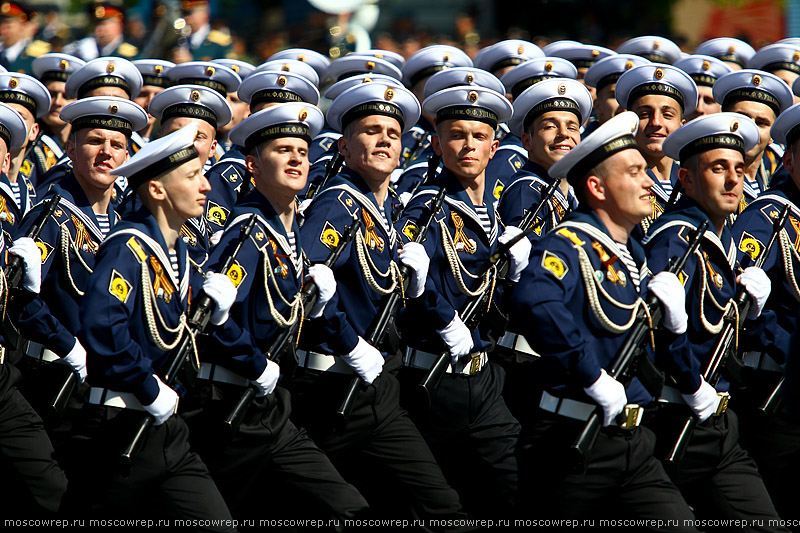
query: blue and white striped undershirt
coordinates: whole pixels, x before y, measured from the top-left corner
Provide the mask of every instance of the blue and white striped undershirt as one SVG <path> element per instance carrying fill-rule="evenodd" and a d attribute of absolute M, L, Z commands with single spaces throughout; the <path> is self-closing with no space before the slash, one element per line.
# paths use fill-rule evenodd
<path fill-rule="evenodd" d="M 295 268 L 295 272 L 300 272 L 302 268 L 302 263 L 300 255 L 298 252 L 296 238 L 294 232 L 287 232 L 287 236 L 290 246 L 292 250 L 292 256 L 291 258 Z"/>
<path fill-rule="evenodd" d="M 14 183 L 10 183 L 11 188 L 14 195 L 16 206 L 21 209 L 22 205 L 20 182 L 16 182 Z"/>
<path fill-rule="evenodd" d="M 176 279 L 180 279 L 179 268 L 179 264 L 176 250 L 169 250 L 170 265 L 171 267 Z"/>
<path fill-rule="evenodd" d="M 624 264 L 630 275 L 631 280 L 636 288 L 639 289 L 640 285 L 640 281 L 639 270 L 633 258 L 627 248 L 625 244 L 617 242 L 620 253 L 620 259 Z"/>
<path fill-rule="evenodd" d="M 484 205 L 485 206 L 478 206 L 474 207 L 475 210 L 480 220 L 483 229 L 487 236 L 491 235 L 492 225 L 492 221 L 489 215 L 488 211 L 488 207 Z"/>
<path fill-rule="evenodd" d="M 109 214 L 99 214 L 95 213 L 96 220 L 97 218 L 99 228 L 104 236 L 108 234 L 110 227 Z"/>

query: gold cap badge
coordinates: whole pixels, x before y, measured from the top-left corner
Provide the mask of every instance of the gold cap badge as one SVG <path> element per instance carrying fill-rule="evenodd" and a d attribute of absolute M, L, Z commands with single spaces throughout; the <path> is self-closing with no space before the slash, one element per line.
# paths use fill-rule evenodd
<path fill-rule="evenodd" d="M 734 54 L 735 50 L 735 46 L 729 46 L 728 50 L 728 54 L 730 55 Z"/>
<path fill-rule="evenodd" d="M 277 82 L 279 86 L 283 87 L 288 83 L 288 79 L 284 76 L 282 75 L 278 77 Z"/>
<path fill-rule="evenodd" d="M 755 74 L 752 79 L 752 81 L 753 85 L 757 86 L 761 84 L 762 80 L 761 76 L 757 74 Z"/>
<path fill-rule="evenodd" d="M 593 58 L 597 58 L 600 54 L 599 50 L 592 50 L 591 53 L 591 57 Z"/>
<path fill-rule="evenodd" d="M 550 72 L 553 68 L 553 63 L 548 61 L 548 62 L 545 63 L 544 67 L 545 71 Z"/>
<path fill-rule="evenodd" d="M 368 61 L 366 64 L 366 68 L 369 72 L 370 71 L 374 70 L 375 66 L 375 62 L 371 61 Z"/>
<path fill-rule="evenodd" d="M 443 61 L 445 62 L 449 62 L 450 60 L 450 55 L 446 53 L 446 54 L 443 55 Z"/>
<path fill-rule="evenodd" d="M 113 62 L 109 62 L 106 67 L 106 72 L 109 74 L 113 73 L 115 70 L 115 65 Z"/>
<path fill-rule="evenodd" d="M 19 83 L 19 82 L 18 78 L 12 77 L 9 81 L 9 87 L 13 89 L 17 87 Z"/>
<path fill-rule="evenodd" d="M 660 42 L 658 41 L 654 41 L 653 44 L 653 48 L 654 50 L 658 50 L 660 47 Z"/>
<path fill-rule="evenodd" d="M 205 73 L 207 76 L 211 76 L 214 75 L 215 71 L 215 68 L 210 66 L 208 68 L 207 66 Z"/>
<path fill-rule="evenodd" d="M 465 79 L 466 83 L 471 84 L 474 82 L 474 75 L 471 73 L 467 74 L 467 75 Z"/>
<path fill-rule="evenodd" d="M 69 62 L 66 60 L 62 59 L 59 64 L 59 66 L 61 70 L 65 70 L 69 68 Z"/>
<path fill-rule="evenodd" d="M 735 132 L 738 130 L 739 126 L 739 121 L 737 120 L 733 120 L 730 126 L 730 130 L 731 132 Z"/>
<path fill-rule="evenodd" d="M 479 96 L 478 92 L 474 91 L 470 91 L 467 96 L 467 98 L 471 103 L 475 103 L 478 100 Z"/>
<path fill-rule="evenodd" d="M 306 60 L 306 59 L 305 55 L 301 54 L 297 56 L 297 60 L 302 61 L 300 62 L 305 62 Z"/>
<path fill-rule="evenodd" d="M 232 64 L 228 66 L 233 70 L 233 71 L 238 73 L 240 68 L 239 67 L 238 65 Z"/>
<path fill-rule="evenodd" d="M 156 75 L 160 75 L 163 71 L 163 66 L 161 65 L 155 65 L 154 68 L 154 72 Z"/>
<path fill-rule="evenodd" d="M 631 60 L 627 60 L 624 66 L 625 70 L 629 70 L 634 67 L 634 62 Z"/>
<path fill-rule="evenodd" d="M 565 84 L 561 83 L 558 87 L 558 94 L 563 96 L 566 92 L 567 88 Z"/>
<path fill-rule="evenodd" d="M 197 90 L 192 90 L 190 94 L 190 99 L 196 102 L 200 100 L 201 96 L 200 92 Z"/>
<path fill-rule="evenodd" d="M 525 48 L 522 44 L 521 46 L 519 46 L 517 51 L 518 55 L 520 55 L 524 54 Z"/>
<path fill-rule="evenodd" d="M 308 116 L 308 111 L 304 108 L 302 109 L 301 109 L 298 116 L 299 120 L 304 121 Z"/>
<path fill-rule="evenodd" d="M 392 100 L 394 96 L 394 90 L 391 88 L 387 88 L 384 94 L 384 98 L 388 101 Z"/>
<path fill-rule="evenodd" d="M 711 65 L 710 66 L 710 62 L 706 60 L 704 60 L 701 66 L 702 70 L 705 71 L 709 70 Z"/>
<path fill-rule="evenodd" d="M 116 114 L 118 111 L 118 106 L 114 104 L 113 104 L 109 106 L 108 110 L 110 114 Z"/>
<path fill-rule="evenodd" d="M 663 69 L 659 68 L 657 68 L 654 72 L 654 77 L 656 80 L 660 80 L 664 77 L 664 73 Z"/>

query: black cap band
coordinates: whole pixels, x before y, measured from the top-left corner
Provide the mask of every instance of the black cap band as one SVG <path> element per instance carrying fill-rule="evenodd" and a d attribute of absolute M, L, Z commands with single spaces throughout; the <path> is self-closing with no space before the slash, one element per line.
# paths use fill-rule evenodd
<path fill-rule="evenodd" d="M 170 79 L 164 77 L 151 75 L 147 74 L 143 74 L 143 85 L 156 86 L 156 87 L 169 88 L 172 83 Z"/>
<path fill-rule="evenodd" d="M 716 81 L 717 78 L 707 74 L 690 74 L 690 76 L 695 83 L 699 86 L 703 86 L 712 87 Z"/>
<path fill-rule="evenodd" d="M 0 93 L 0 102 L 4 103 L 21 105 L 30 111 L 35 117 L 37 113 L 37 108 L 36 101 L 31 97 L 21 92 L 10 90 L 2 90 Z"/>
<path fill-rule="evenodd" d="M 582 122 L 582 117 L 580 107 L 574 100 L 567 98 L 557 97 L 545 100 L 530 109 L 526 115 L 523 122 L 523 131 L 527 131 L 531 124 L 538 116 L 551 111 L 564 111 L 574 113 L 580 122 Z"/>
<path fill-rule="evenodd" d="M 71 122 L 73 132 L 86 128 L 95 128 L 119 131 L 129 137 L 132 133 L 133 127 L 132 123 L 122 118 L 105 115 L 88 115 L 77 118 Z"/>
<path fill-rule="evenodd" d="M 436 120 L 437 124 L 447 120 L 467 120 L 483 122 L 490 125 L 495 130 L 498 124 L 498 117 L 494 112 L 484 107 L 472 106 L 451 106 L 440 109 L 436 113 Z"/>
<path fill-rule="evenodd" d="M 667 56 L 657 52 L 648 52 L 646 53 L 640 53 L 634 54 L 649 60 L 654 63 L 672 64 L 672 62 Z"/>
<path fill-rule="evenodd" d="M 627 108 L 630 109 L 632 104 L 637 98 L 647 95 L 654 94 L 667 96 L 676 100 L 679 104 L 682 112 L 685 109 L 683 95 L 678 89 L 665 83 L 657 82 L 650 82 L 638 86 L 633 89 L 629 95 Z"/>
<path fill-rule="evenodd" d="M 787 70 L 795 73 L 800 74 L 800 65 L 794 62 L 785 61 L 783 62 L 777 62 L 768 64 L 759 69 L 768 72 L 773 72 L 779 70 Z"/>
<path fill-rule="evenodd" d="M 512 87 L 511 92 L 514 99 L 515 99 L 526 89 L 532 86 L 541 81 L 554 78 L 559 76 L 553 74 L 544 75 L 527 78 L 519 82 Z"/>
<path fill-rule="evenodd" d="M 5 140 L 7 150 L 11 150 L 11 133 L 4 125 L 0 124 L 0 139 Z"/>
<path fill-rule="evenodd" d="M 161 119 L 162 124 L 171 118 L 179 117 L 183 117 L 203 120 L 209 123 L 215 129 L 217 129 L 217 115 L 210 109 L 201 105 L 185 103 L 180 103 L 168 107 L 163 111 Z"/>
<path fill-rule="evenodd" d="M 494 72 L 496 70 L 510 66 L 514 66 L 518 65 L 522 63 L 527 60 L 520 57 L 510 57 L 501 60 L 491 66 L 489 70 L 490 72 Z"/>
<path fill-rule="evenodd" d="M 682 148 L 679 153 L 679 161 L 686 162 L 693 156 L 706 151 L 719 148 L 724 148 L 736 150 L 745 155 L 745 147 L 743 139 L 737 135 L 727 134 L 716 134 L 699 138 L 693 141 Z"/>
<path fill-rule="evenodd" d="M 424 69 L 416 73 L 410 77 L 410 83 L 411 87 L 421 80 L 438 72 L 445 69 L 450 68 L 448 65 L 436 65 Z"/>
<path fill-rule="evenodd" d="M 598 81 L 595 87 L 597 91 L 601 90 L 604 87 L 616 83 L 623 73 L 624 72 L 616 72 L 605 76 Z"/>
<path fill-rule="evenodd" d="M 568 59 L 577 69 L 583 68 L 588 68 L 592 66 L 597 62 L 598 58 L 577 58 L 573 59 Z"/>
<path fill-rule="evenodd" d="M 274 103 L 297 102 L 304 102 L 304 100 L 298 95 L 287 90 L 277 89 L 266 89 L 255 92 L 251 97 L 250 106 L 252 108 L 261 103 Z"/>
<path fill-rule="evenodd" d="M 161 175 L 180 166 L 186 162 L 199 157 L 199 154 L 194 144 L 177 152 L 150 165 L 130 176 L 127 176 L 129 187 L 135 189 L 140 185 L 152 179 L 156 179 Z"/>
<path fill-rule="evenodd" d="M 638 149 L 638 146 L 633 135 L 625 135 L 602 145 L 591 152 L 571 168 L 567 176 L 569 182 L 577 182 L 585 178 L 588 172 L 597 165 L 609 157 L 621 151 L 628 149 Z"/>
<path fill-rule="evenodd" d="M 248 137 L 245 142 L 245 147 L 248 153 L 260 144 L 277 138 L 292 137 L 297 137 L 305 140 L 310 144 L 312 139 L 309 133 L 309 129 L 306 124 L 296 123 L 285 123 L 281 124 L 275 124 L 255 132 Z"/>
<path fill-rule="evenodd" d="M 371 115 L 384 115 L 395 119 L 399 122 L 401 129 L 404 129 L 404 116 L 401 109 L 397 106 L 388 102 L 382 102 L 374 101 L 361 104 L 347 111 L 342 117 L 342 131 L 350 123 L 359 118 Z"/>
<path fill-rule="evenodd" d="M 71 74 L 72 73 L 64 70 L 50 70 L 42 73 L 40 80 L 45 86 L 48 82 L 55 81 L 62 82 L 66 82 Z"/>
<path fill-rule="evenodd" d="M 740 101 L 752 101 L 764 104 L 770 107 L 777 117 L 781 112 L 781 107 L 777 98 L 767 91 L 755 88 L 750 87 L 746 88 L 742 88 L 731 91 L 725 96 L 722 105 L 723 110 L 728 109 L 734 104 Z"/>
<path fill-rule="evenodd" d="M 131 97 L 131 90 L 129 85 L 126 80 L 118 76 L 104 75 L 86 81 L 78 90 L 78 99 L 82 99 L 93 89 L 101 87 L 120 87 Z"/>
<path fill-rule="evenodd" d="M 218 81 L 205 78 L 186 78 L 178 80 L 178 84 L 182 84 L 197 85 L 207 87 L 212 89 L 216 91 L 222 95 L 222 96 L 227 97 L 227 91 L 226 86 L 222 83 Z"/>
<path fill-rule="evenodd" d="M 724 54 L 720 55 L 713 56 L 722 61 L 728 62 L 732 62 L 738 65 L 743 68 L 747 67 L 746 66 L 745 61 L 741 59 L 741 58 L 734 54 Z"/>

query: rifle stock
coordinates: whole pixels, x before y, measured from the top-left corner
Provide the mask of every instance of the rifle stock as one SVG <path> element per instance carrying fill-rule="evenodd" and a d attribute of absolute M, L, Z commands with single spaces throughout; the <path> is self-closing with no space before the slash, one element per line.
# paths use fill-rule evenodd
<path fill-rule="evenodd" d="M 733 298 L 738 311 L 729 310 L 724 317 L 725 324 L 703 376 L 705 381 L 713 386 L 718 381 L 722 368 L 727 366 L 727 359 L 736 358 L 736 354 L 731 354 L 731 348 L 741 323 L 747 315 L 752 304 L 752 299 L 742 287 Z M 672 466 L 677 466 L 681 461 L 687 448 L 698 419 L 692 414 L 685 420 L 678 438 L 668 453 L 665 461 Z M 773 224 L 773 230 L 769 242 L 760 255 L 756 259 L 754 267 L 761 268 L 769 255 L 788 217 L 790 205 L 786 205 Z"/>

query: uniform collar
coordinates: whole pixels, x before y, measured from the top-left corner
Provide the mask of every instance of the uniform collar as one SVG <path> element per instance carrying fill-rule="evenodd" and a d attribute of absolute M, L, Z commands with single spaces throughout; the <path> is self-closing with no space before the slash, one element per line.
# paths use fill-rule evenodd
<path fill-rule="evenodd" d="M 391 200 L 388 190 L 382 209 L 379 205 L 376 198 L 371 190 L 364 180 L 354 171 L 344 167 L 341 172 L 330 180 L 326 188 L 344 185 L 352 187 L 368 199 L 377 211 L 383 211 L 387 221 L 392 221 Z"/>
<path fill-rule="evenodd" d="M 51 189 L 52 194 L 59 193 L 66 205 L 77 208 L 80 212 L 75 215 L 84 214 L 83 221 L 102 241 L 103 234 L 100 230 L 100 225 L 87 197 L 74 174 L 74 171 L 70 171 L 62 180 Z M 115 213 L 111 206 L 110 201 L 107 212 L 109 219 L 109 223 L 112 227 L 115 222 Z"/>
<path fill-rule="evenodd" d="M 665 203 L 669 200 L 670 196 L 661 184 L 661 183 L 655 176 L 652 170 L 648 168 L 647 173 L 653 181 L 655 185 L 650 189 L 657 196 L 662 199 Z M 680 167 L 677 162 L 674 162 L 670 171 L 669 180 L 673 189 L 678 181 L 678 171 Z"/>
<path fill-rule="evenodd" d="M 733 245 L 732 236 L 728 224 L 724 224 L 721 236 L 717 235 L 715 227 L 706 213 L 694 200 L 687 195 L 682 195 L 675 205 L 659 217 L 651 228 L 649 234 L 655 235 L 660 228 L 670 223 L 687 223 L 695 228 L 699 227 L 703 221 L 709 221 L 709 227 L 704 234 L 704 238 L 712 243 L 719 249 L 720 253 L 728 259 L 729 264 L 733 266 L 735 259 L 735 249 Z"/>
<path fill-rule="evenodd" d="M 605 235 L 611 241 L 617 245 L 621 244 L 610 235 L 610 234 L 605 224 L 595 212 L 583 206 L 579 206 L 568 214 L 563 221 L 566 223 L 573 222 L 587 224 L 593 226 Z M 634 259 L 637 265 L 642 265 L 645 261 L 645 257 L 644 250 L 640 243 L 629 235 L 625 246 Z"/>
<path fill-rule="evenodd" d="M 288 235 L 277 212 L 265 196 L 255 188 L 247 194 L 242 200 L 238 207 L 247 212 L 256 212 L 264 218 L 270 226 L 273 231 L 281 235 L 286 239 L 288 245 Z M 295 239 L 299 239 L 300 234 L 297 216 L 295 216 L 292 226 L 292 231 L 295 235 Z M 296 248 L 300 249 L 299 240 Z"/>
<path fill-rule="evenodd" d="M 111 230 L 104 242 L 108 242 L 117 232 L 124 230 L 134 230 L 142 232 L 153 240 L 160 246 L 165 257 L 169 258 L 169 249 L 159 226 L 156 220 L 146 207 L 135 211 L 124 219 Z M 181 277 L 187 267 L 188 250 L 185 244 L 179 235 L 175 244 L 175 248 L 179 264 L 179 270 Z M 169 264 L 163 266 L 170 271 Z"/>

